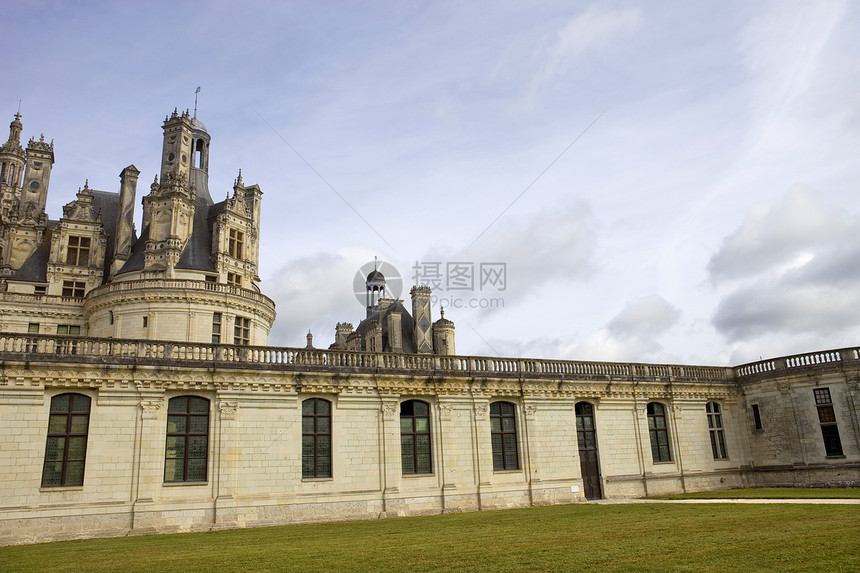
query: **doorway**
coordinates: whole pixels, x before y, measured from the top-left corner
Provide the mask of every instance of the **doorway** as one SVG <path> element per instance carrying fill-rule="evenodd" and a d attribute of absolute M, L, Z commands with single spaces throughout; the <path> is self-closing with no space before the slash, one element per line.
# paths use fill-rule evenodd
<path fill-rule="evenodd" d="M 575 404 L 576 425 L 581 471 L 585 497 L 590 500 L 603 498 L 602 493 L 594 416 L 594 406 L 587 402 L 580 402 Z"/>

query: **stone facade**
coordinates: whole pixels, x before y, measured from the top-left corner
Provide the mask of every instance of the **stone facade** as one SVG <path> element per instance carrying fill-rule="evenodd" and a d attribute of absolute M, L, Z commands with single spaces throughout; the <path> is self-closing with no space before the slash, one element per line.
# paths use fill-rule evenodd
<path fill-rule="evenodd" d="M 25 181 L 37 180 L 46 192 L 49 144 L 20 149 L 20 117 L 12 123 L 9 142 L 0 149 L 0 188 L 4 211 L 0 336 L 0 544 L 158 532 L 195 531 L 313 521 L 439 513 L 576 502 L 753 485 L 860 485 L 860 347 L 768 360 L 735 368 L 456 356 L 453 323 L 443 316 L 433 323 L 426 286 L 412 289 L 412 315 L 399 300 L 385 298 L 384 277 L 374 271 L 368 278 L 368 313 L 357 329 L 339 322 L 331 348 L 287 348 L 266 347 L 275 305 L 259 291 L 257 274 L 260 190 L 235 179 L 232 198 L 215 205 L 208 198 L 208 133 L 196 117 L 176 112 L 166 119 L 161 173 L 144 200 L 143 232 L 137 237 L 129 213 L 139 172 L 132 166 L 123 170 L 118 194 L 82 188 L 59 221 L 48 221 L 41 196 L 30 196 L 22 219 Z M 28 171 L 39 158 L 41 173 Z"/>

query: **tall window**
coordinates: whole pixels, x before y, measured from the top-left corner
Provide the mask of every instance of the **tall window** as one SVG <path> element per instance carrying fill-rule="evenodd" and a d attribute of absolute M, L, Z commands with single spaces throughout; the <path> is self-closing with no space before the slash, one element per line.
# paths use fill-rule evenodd
<path fill-rule="evenodd" d="M 647 404 L 647 412 L 652 456 L 653 462 L 666 462 L 671 461 L 671 455 L 669 443 L 669 438 L 665 408 L 662 404 L 652 402 Z"/>
<path fill-rule="evenodd" d="M 494 470 L 500 471 L 505 470 L 519 470 L 515 408 L 514 404 L 506 402 L 495 402 L 490 405 L 491 439 L 492 443 L 493 463 Z"/>
<path fill-rule="evenodd" d="M 67 250 L 66 265 L 87 266 L 89 262 L 90 246 L 90 238 L 86 237 L 73 236 L 69 236 Z"/>
<path fill-rule="evenodd" d="M 240 259 L 243 257 L 244 237 L 244 233 L 235 229 L 230 229 L 228 237 L 228 253 L 232 258 Z"/>
<path fill-rule="evenodd" d="M 62 296 L 68 298 L 83 298 L 85 293 L 85 283 L 78 281 L 63 281 Z"/>
<path fill-rule="evenodd" d="M 65 486 L 83 486 L 84 471 L 91 398 L 80 394 L 68 393 L 53 397 L 51 401 L 49 422 L 42 479 L 42 487 Z"/>
<path fill-rule="evenodd" d="M 77 349 L 78 341 L 73 339 L 57 339 L 55 353 L 75 354 Z M 80 326 L 74 325 L 57 325 L 57 334 L 62 335 L 80 335 Z"/>
<path fill-rule="evenodd" d="M 836 419 L 829 388 L 815 388 L 814 395 L 820 424 L 825 447 L 826 456 L 842 456 L 843 452 L 839 435 Z"/>
<path fill-rule="evenodd" d="M 242 317 L 236 316 L 234 324 L 234 345 L 249 345 L 250 341 L 250 318 Z"/>
<path fill-rule="evenodd" d="M 400 403 L 401 450 L 402 470 L 403 474 L 432 474 L 430 423 L 429 405 L 425 402 L 416 400 L 411 400 Z"/>
<path fill-rule="evenodd" d="M 209 399 L 192 396 L 182 396 L 169 399 L 168 407 L 164 482 L 183 482 L 206 481 L 207 473 L 209 411 Z"/>
<path fill-rule="evenodd" d="M 212 344 L 221 344 L 222 314 L 223 313 L 213 313 L 212 332 Z"/>
<path fill-rule="evenodd" d="M 318 398 L 313 398 L 302 401 L 302 478 L 319 478 L 332 477 L 331 430 L 331 402 Z"/>
<path fill-rule="evenodd" d="M 760 430 L 763 428 L 762 422 L 759 405 L 758 404 L 754 404 L 751 406 L 753 415 L 755 429 Z"/>
<path fill-rule="evenodd" d="M 38 339 L 33 338 L 28 340 L 27 347 L 27 352 L 35 352 L 37 348 Z M 40 325 L 37 323 L 28 323 L 28 333 L 38 334 Z"/>
<path fill-rule="evenodd" d="M 728 457 L 725 443 L 725 439 L 720 406 L 717 402 L 708 402 L 706 405 L 706 410 L 711 444 L 713 456 L 715 460 L 724 459 Z"/>
<path fill-rule="evenodd" d="M 578 444 L 579 450 L 592 449 L 596 449 L 596 433 L 594 421 L 594 409 L 593 405 L 587 402 L 578 402 L 575 406 L 576 425 Z"/>

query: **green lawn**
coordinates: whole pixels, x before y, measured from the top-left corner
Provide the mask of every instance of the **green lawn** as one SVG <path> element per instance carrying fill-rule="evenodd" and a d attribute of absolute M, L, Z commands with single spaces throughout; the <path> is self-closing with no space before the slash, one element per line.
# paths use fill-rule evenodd
<path fill-rule="evenodd" d="M 654 497 L 658 499 L 725 499 L 729 498 L 736 499 L 860 499 L 860 488 L 747 488 L 743 489 L 731 489 L 664 496 Z"/>
<path fill-rule="evenodd" d="M 463 571 L 694 571 L 860 571 L 860 511 L 856 506 L 816 505 L 627 504 L 623 505 L 573 505 L 382 520 L 299 525 L 191 534 L 128 537 L 0 548 L 0 571 L 122 571 L 219 571 Z"/>

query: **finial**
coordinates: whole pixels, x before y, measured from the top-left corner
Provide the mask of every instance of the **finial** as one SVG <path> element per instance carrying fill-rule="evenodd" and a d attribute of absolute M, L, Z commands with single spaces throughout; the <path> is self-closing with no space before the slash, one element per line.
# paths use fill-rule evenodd
<path fill-rule="evenodd" d="M 85 182 L 84 189 L 88 189 L 88 179 L 86 179 Z"/>
<path fill-rule="evenodd" d="M 43 143 L 44 143 L 44 133 L 41 133 L 40 136 L 40 142 Z"/>
<path fill-rule="evenodd" d="M 440 305 L 440 310 L 441 318 L 445 319 L 444 318 L 444 307 Z"/>
<path fill-rule="evenodd" d="M 19 103 L 18 108 L 16 115 L 18 117 L 20 117 L 20 113 L 21 105 L 22 100 L 19 99 Z"/>
<path fill-rule="evenodd" d="M 198 98 L 197 93 L 198 95 L 201 90 L 201 86 L 197 86 L 195 92 L 194 117 L 195 120 L 197 117 L 197 108 Z"/>
<path fill-rule="evenodd" d="M 377 256 L 374 256 L 374 268 L 375 272 L 377 269 L 377 265 L 378 261 L 377 260 Z"/>
<path fill-rule="evenodd" d="M 241 167 L 238 171 L 238 176 L 236 180 L 235 181 L 234 186 L 241 186 L 242 184 L 242 178 Z"/>

